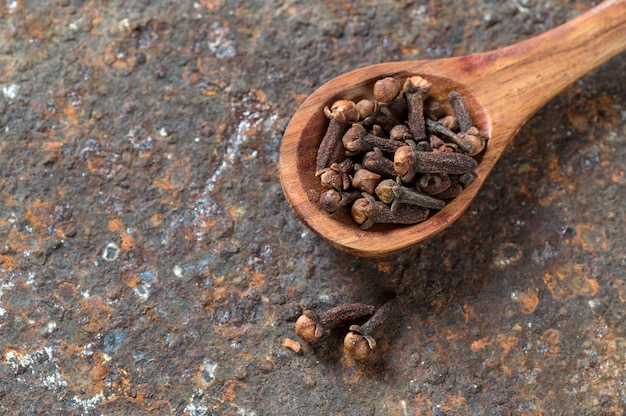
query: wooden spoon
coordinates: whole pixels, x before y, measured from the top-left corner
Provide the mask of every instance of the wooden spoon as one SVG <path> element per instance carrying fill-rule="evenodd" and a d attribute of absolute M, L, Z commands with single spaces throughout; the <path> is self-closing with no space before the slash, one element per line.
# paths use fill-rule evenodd
<path fill-rule="evenodd" d="M 436 60 L 384 63 L 361 68 L 340 76 L 328 82 L 311 94 L 298 109 L 286 129 L 280 151 L 280 173 L 283 190 L 298 218 L 313 231 L 339 249 L 364 257 L 382 257 L 408 247 L 439 233 L 459 217 L 468 207 L 506 147 L 513 137 L 533 114 L 566 87 L 593 69 L 626 49 L 626 0 L 607 0 L 569 22 L 543 34 L 517 44 L 481 54 Z M 374 81 L 387 76 L 403 78 L 412 75 L 419 75 L 434 83 L 430 95 L 445 103 L 450 90 L 458 90 L 467 101 L 475 124 L 490 137 L 486 149 L 478 158 L 477 178 L 456 198 L 424 222 L 409 226 L 378 224 L 365 231 L 360 230 L 347 211 L 331 216 L 320 206 L 318 199 L 323 189 L 314 174 L 317 150 L 328 124 L 322 109 L 340 98 L 355 100 L 370 98 Z"/>

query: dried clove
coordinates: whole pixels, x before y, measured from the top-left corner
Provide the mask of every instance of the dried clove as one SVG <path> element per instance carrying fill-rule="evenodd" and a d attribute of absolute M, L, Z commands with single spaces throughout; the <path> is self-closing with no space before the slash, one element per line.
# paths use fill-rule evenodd
<path fill-rule="evenodd" d="M 426 133 L 424 111 L 424 104 L 426 97 L 432 86 L 430 82 L 419 76 L 408 77 L 404 84 L 404 90 L 408 108 L 408 124 L 413 136 L 416 141 L 422 140 L 426 138 Z"/>
<path fill-rule="evenodd" d="M 320 177 L 320 181 L 324 187 L 328 189 L 347 190 L 350 185 L 350 176 L 354 171 L 354 162 L 350 159 L 345 159 L 339 163 L 332 163 L 329 168 L 323 169 L 316 175 Z"/>
<path fill-rule="evenodd" d="M 438 193 L 433 195 L 438 198 L 444 200 L 456 198 L 462 191 L 463 189 L 462 185 L 458 182 L 454 181 L 451 181 L 449 186 L 444 190 Z"/>
<path fill-rule="evenodd" d="M 338 100 L 333 104 L 331 108 L 325 107 L 324 112 L 325 116 L 330 119 L 329 125 L 318 150 L 316 164 L 316 175 L 323 169 L 329 167 L 331 164 L 340 160 L 342 151 L 341 140 L 345 131 L 349 128 L 351 123 L 358 121 L 360 117 L 359 112 L 356 106 L 352 101 L 346 100 Z"/>
<path fill-rule="evenodd" d="M 458 131 L 459 127 L 459 123 L 457 117 L 450 115 L 448 115 L 437 120 L 438 124 L 439 123 L 446 128 L 451 131 L 454 132 Z"/>
<path fill-rule="evenodd" d="M 363 118 L 363 125 L 369 127 L 376 125 L 381 126 L 384 130 L 388 131 L 400 122 L 398 119 L 389 109 L 388 105 L 384 105 L 376 101 L 373 102 L 374 110 L 367 118 Z"/>
<path fill-rule="evenodd" d="M 311 310 L 304 310 L 302 314 L 297 320 L 295 326 L 295 331 L 299 338 L 308 343 L 314 343 L 320 340 L 327 331 L 340 324 L 353 321 L 375 313 L 375 307 L 365 304 L 355 303 L 338 306 L 318 315 L 317 313 Z"/>
<path fill-rule="evenodd" d="M 382 307 L 378 309 L 370 319 L 362 325 L 354 325 L 350 326 L 350 332 L 344 337 L 344 351 L 353 358 L 357 360 L 362 360 L 368 357 L 376 347 L 377 343 L 374 337 L 383 327 L 384 324 L 395 314 L 398 301 L 394 299 L 385 303 Z"/>
<path fill-rule="evenodd" d="M 450 187 L 452 182 L 450 176 L 446 174 L 434 173 L 428 173 L 423 175 L 422 175 L 417 183 L 417 189 L 427 194 L 432 195 L 438 194 L 444 191 Z"/>
<path fill-rule="evenodd" d="M 393 161 L 384 156 L 384 155 L 380 149 L 376 147 L 371 151 L 364 154 L 362 161 L 362 166 L 367 169 L 380 175 L 388 177 L 396 177 Z"/>
<path fill-rule="evenodd" d="M 381 178 L 380 175 L 369 170 L 364 168 L 361 168 L 355 172 L 354 176 L 352 180 L 352 186 L 360 190 L 368 193 L 372 195 Z"/>
<path fill-rule="evenodd" d="M 353 155 L 373 150 L 374 147 L 378 147 L 382 151 L 388 153 L 393 153 L 405 143 L 389 139 L 379 137 L 368 133 L 362 125 L 358 124 L 353 124 L 345 133 L 342 139 L 343 146 L 349 154 Z"/>
<path fill-rule="evenodd" d="M 382 126 L 378 125 L 379 124 L 375 124 L 371 126 L 371 134 L 378 137 L 383 138 L 387 138 L 387 133 Z"/>
<path fill-rule="evenodd" d="M 397 211 L 399 205 L 402 204 L 415 205 L 433 209 L 440 210 L 445 206 L 445 202 L 441 200 L 409 188 L 402 186 L 400 176 L 396 180 L 390 179 L 386 179 L 380 182 L 374 191 L 381 201 L 387 204 L 391 204 L 390 210 L 393 212 Z"/>
<path fill-rule="evenodd" d="M 426 122 L 427 129 L 429 133 L 433 133 L 444 139 L 451 141 L 458 146 L 466 153 L 469 153 L 469 149 L 467 147 L 467 143 L 461 139 L 458 135 L 451 130 L 445 127 L 443 124 L 427 119 Z"/>
<path fill-rule="evenodd" d="M 467 154 L 471 156 L 475 156 L 484 150 L 486 139 L 484 136 L 483 137 L 477 127 L 471 126 L 468 130 L 463 132 L 459 134 L 459 140 L 464 143 L 464 146 L 467 150 Z"/>
<path fill-rule="evenodd" d="M 467 131 L 473 125 L 471 117 L 468 108 L 462 95 L 456 91 L 451 91 L 448 96 L 449 102 L 456 117 L 457 118 L 460 131 L 463 132 Z"/>
<path fill-rule="evenodd" d="M 424 113 L 426 117 L 432 120 L 437 120 L 445 116 L 446 112 L 439 101 L 434 99 L 426 99 L 424 106 Z"/>
<path fill-rule="evenodd" d="M 469 172 L 464 174 L 456 176 L 456 180 L 461 184 L 463 188 L 465 188 L 471 184 L 476 178 L 477 176 L 475 172 Z"/>
<path fill-rule="evenodd" d="M 324 209 L 330 213 L 334 213 L 335 212 L 342 207 L 348 206 L 358 199 L 361 195 L 361 191 L 353 190 L 355 191 L 345 191 L 333 189 L 330 189 L 321 194 L 320 199 L 320 203 L 324 208 Z"/>
<path fill-rule="evenodd" d="M 389 133 L 389 137 L 393 140 L 404 141 L 414 139 L 408 126 L 403 124 L 398 124 L 391 129 Z"/>
<path fill-rule="evenodd" d="M 363 193 L 361 198 L 355 201 L 351 209 L 352 217 L 362 230 L 367 230 L 377 223 L 400 224 L 415 224 L 424 221 L 428 216 L 429 210 L 423 207 L 414 205 L 400 205 L 396 211 L 392 211 L 385 203 L 375 200 L 371 194 Z"/>
<path fill-rule="evenodd" d="M 385 77 L 385 78 L 378 80 L 374 83 L 373 90 L 373 95 L 376 100 L 381 103 L 387 103 L 392 101 L 400 92 L 402 87 L 400 82 L 396 78 L 390 77 Z"/>
<path fill-rule="evenodd" d="M 374 102 L 374 101 L 367 99 L 362 99 L 356 103 L 356 106 L 359 112 L 360 118 L 362 120 L 366 119 L 371 116 L 372 116 L 375 111 L 376 106 Z"/>
<path fill-rule="evenodd" d="M 397 151 L 394 156 L 394 168 L 397 174 L 401 176 L 403 182 L 410 182 L 417 173 L 433 173 L 456 174 L 462 174 L 474 171 L 477 166 L 476 160 L 471 157 L 461 153 L 435 152 L 424 152 L 415 150 L 415 144 L 404 146 Z"/>

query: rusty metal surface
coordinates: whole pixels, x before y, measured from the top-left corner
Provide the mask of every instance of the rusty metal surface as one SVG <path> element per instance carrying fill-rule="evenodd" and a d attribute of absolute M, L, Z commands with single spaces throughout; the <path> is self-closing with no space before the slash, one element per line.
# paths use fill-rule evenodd
<path fill-rule="evenodd" d="M 257 1 L 12 1 L 0 6 L 0 414 L 179 415 L 622 415 L 626 406 L 625 246 L 626 64 L 622 54 L 562 92 L 521 130 L 468 212 L 442 235 L 388 259 L 364 260 L 336 251 L 299 224 L 279 189 L 277 165 L 281 134 L 300 101 L 323 82 L 358 66 L 392 60 L 447 57 L 502 47 L 551 28 L 592 7 L 589 1 L 363 1 L 359 2 Z M 304 307 L 322 310 L 347 302 L 381 303 L 398 294 L 403 308 L 379 337 L 377 353 L 361 364 L 344 355 L 340 346 L 346 328 L 339 328 L 315 348 L 305 345 L 300 355 L 282 345 L 284 338 L 296 339 L 293 323 Z"/>

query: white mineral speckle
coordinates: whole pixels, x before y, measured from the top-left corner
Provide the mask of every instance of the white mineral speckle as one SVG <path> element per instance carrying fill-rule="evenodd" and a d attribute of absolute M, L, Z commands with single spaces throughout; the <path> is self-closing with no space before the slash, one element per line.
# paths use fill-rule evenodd
<path fill-rule="evenodd" d="M 19 86 L 15 84 L 10 84 L 12 85 L 4 86 L 2 88 L 2 92 L 4 97 L 10 99 L 14 99 L 16 98 L 18 94 Z"/>

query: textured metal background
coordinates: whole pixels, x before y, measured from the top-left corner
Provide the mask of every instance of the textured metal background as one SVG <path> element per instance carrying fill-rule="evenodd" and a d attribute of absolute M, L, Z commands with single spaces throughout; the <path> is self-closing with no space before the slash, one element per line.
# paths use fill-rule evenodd
<path fill-rule="evenodd" d="M 363 260 L 337 251 L 304 228 L 295 218 L 281 192 L 276 165 L 282 132 L 301 100 L 327 80 L 359 66 L 393 60 L 448 57 L 498 48 L 543 32 L 587 10 L 592 2 L 571 0 L 310 2 L 306 1 L 38 1 L 17 0 L 0 2 L 0 414 L 166 415 L 623 415 L 626 404 L 625 365 L 626 223 L 626 63 L 622 54 L 573 85 L 537 113 L 517 136 L 468 212 L 440 236 L 387 259 Z M 296 339 L 293 323 L 303 307 L 323 310 L 351 300 L 379 305 L 391 295 L 401 295 L 403 309 L 379 337 L 379 353 L 363 364 L 345 357 L 341 349 L 342 327 L 315 349 L 305 345 L 300 355 L 282 346 L 283 337 Z"/>

